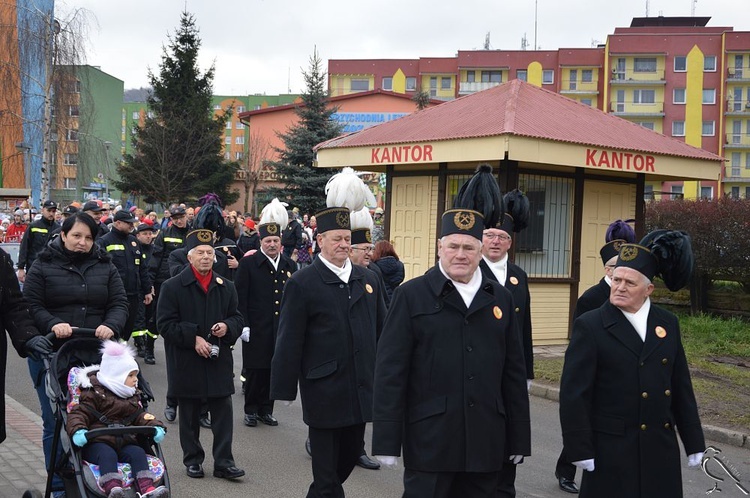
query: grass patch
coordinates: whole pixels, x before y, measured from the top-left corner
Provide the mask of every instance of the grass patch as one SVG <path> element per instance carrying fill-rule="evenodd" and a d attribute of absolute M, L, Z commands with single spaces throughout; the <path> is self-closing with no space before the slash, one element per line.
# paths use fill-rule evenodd
<path fill-rule="evenodd" d="M 728 319 L 716 318 L 706 315 L 679 315 L 682 337 L 702 421 L 706 423 L 750 433 L 750 331 L 747 323 L 737 319 Z M 535 374 L 537 382 L 559 386 L 564 358 L 537 357 L 535 359 Z"/>

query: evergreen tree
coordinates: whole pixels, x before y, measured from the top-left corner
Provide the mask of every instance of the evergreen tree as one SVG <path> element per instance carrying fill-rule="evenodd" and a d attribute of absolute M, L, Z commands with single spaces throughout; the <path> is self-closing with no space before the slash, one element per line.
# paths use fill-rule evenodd
<path fill-rule="evenodd" d="M 222 153 L 225 126 L 231 116 L 232 108 L 214 118 L 212 104 L 212 85 L 215 69 L 213 65 L 204 74 L 200 73 L 197 62 L 201 42 L 193 15 L 183 11 L 180 21 L 180 26 L 170 39 L 169 50 L 165 47 L 158 76 L 149 71 L 149 77 L 152 90 L 147 101 L 153 117 L 147 118 L 143 127 L 136 126 L 133 136 L 134 154 L 126 156 L 118 169 L 121 179 L 116 185 L 124 192 L 133 192 L 147 201 L 168 203 L 194 200 L 208 192 L 216 192 L 227 205 L 238 198 L 238 192 L 228 192 L 238 164 L 224 161 Z"/>
<path fill-rule="evenodd" d="M 331 117 L 338 109 L 328 106 L 329 100 L 326 75 L 322 68 L 322 62 L 316 49 L 310 59 L 309 71 L 303 71 L 306 88 L 301 97 L 303 103 L 294 110 L 299 121 L 285 133 L 278 133 L 284 144 L 284 149 L 276 148 L 280 160 L 271 164 L 285 188 L 268 189 L 271 195 L 287 201 L 292 206 L 298 207 L 302 213 L 314 213 L 326 207 L 324 189 L 329 178 L 334 172 L 328 169 L 320 169 L 313 166 L 314 154 L 313 147 L 322 142 L 336 137 L 341 134 L 341 125 Z"/>

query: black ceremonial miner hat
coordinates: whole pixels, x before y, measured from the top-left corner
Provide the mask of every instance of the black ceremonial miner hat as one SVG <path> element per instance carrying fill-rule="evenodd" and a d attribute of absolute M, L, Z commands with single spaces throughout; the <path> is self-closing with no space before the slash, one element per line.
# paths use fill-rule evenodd
<path fill-rule="evenodd" d="M 197 229 L 199 230 L 194 230 L 188 233 L 186 237 L 185 246 L 188 251 L 200 245 L 209 245 L 213 247 L 213 233 L 211 230 L 203 229 Z"/>
<path fill-rule="evenodd" d="M 657 261 L 650 249 L 638 244 L 625 243 L 621 245 L 616 265 L 618 267 L 626 267 L 634 269 L 646 276 L 650 280 L 652 281 L 657 271 Z"/>
<path fill-rule="evenodd" d="M 484 218 L 480 212 L 468 209 L 451 209 L 444 212 L 442 218 L 441 237 L 454 234 L 464 234 L 469 235 L 481 240 L 484 228 Z"/>
<path fill-rule="evenodd" d="M 272 236 L 281 237 L 280 224 L 271 222 L 273 223 L 266 223 L 258 225 L 257 229 L 261 240 L 267 237 Z"/>
<path fill-rule="evenodd" d="M 365 228 L 361 229 L 352 229 L 351 244 L 372 244 L 371 232 L 369 228 Z"/>
<path fill-rule="evenodd" d="M 317 228 L 319 235 L 327 231 L 340 229 L 351 230 L 350 217 L 350 212 L 348 208 L 344 207 L 332 207 L 316 213 Z"/>

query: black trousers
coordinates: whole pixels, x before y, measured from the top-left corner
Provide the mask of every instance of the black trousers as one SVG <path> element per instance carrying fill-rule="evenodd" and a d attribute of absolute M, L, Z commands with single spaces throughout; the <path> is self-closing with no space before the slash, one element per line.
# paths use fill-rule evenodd
<path fill-rule="evenodd" d="M 259 369 L 247 368 L 244 373 L 245 377 L 244 414 L 252 414 L 256 413 L 260 415 L 269 414 L 273 413 L 274 401 L 269 399 L 270 395 L 270 376 L 271 372 L 270 368 L 266 369 Z"/>
<path fill-rule="evenodd" d="M 517 465 L 509 461 L 505 461 L 499 474 L 498 481 L 498 498 L 515 498 L 516 495 L 515 484 Z"/>
<path fill-rule="evenodd" d="M 311 445 L 313 482 L 308 491 L 307 498 L 343 498 L 345 494 L 342 486 L 351 473 L 356 464 L 361 451 L 365 427 L 365 423 L 341 428 L 327 429 L 309 428 L 309 436 Z"/>
<path fill-rule="evenodd" d="M 138 313 L 139 304 L 141 301 L 138 294 L 133 295 L 128 295 L 127 297 L 129 305 L 128 306 L 128 317 L 120 335 L 122 340 L 127 342 L 130 338 L 133 331 Z"/>
<path fill-rule="evenodd" d="M 499 476 L 498 472 L 481 473 L 467 472 L 424 472 L 405 469 L 404 474 L 404 491 L 403 498 L 495 498 L 496 494 Z"/>
<path fill-rule="evenodd" d="M 558 476 L 573 480 L 575 479 L 576 471 L 576 466 L 569 462 L 566 455 L 564 447 L 557 461 L 555 472 Z"/>
<path fill-rule="evenodd" d="M 231 396 L 215 398 L 208 398 L 208 406 L 212 415 L 211 430 L 213 434 L 213 444 L 212 451 L 214 462 L 214 469 L 225 469 L 235 465 L 231 447 L 233 435 L 233 413 Z M 183 462 L 185 466 L 203 464 L 205 453 L 199 439 L 201 426 L 199 422 L 203 400 L 196 398 L 178 398 L 179 406 L 179 434 L 183 455 Z"/>

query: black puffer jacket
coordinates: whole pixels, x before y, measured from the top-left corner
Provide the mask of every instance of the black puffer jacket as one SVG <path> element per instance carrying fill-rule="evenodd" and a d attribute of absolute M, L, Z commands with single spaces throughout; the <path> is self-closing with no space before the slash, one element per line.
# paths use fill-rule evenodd
<path fill-rule="evenodd" d="M 92 251 L 84 261 L 75 265 L 64 252 L 61 238 L 58 237 L 50 241 L 28 273 L 24 285 L 24 295 L 29 303 L 31 313 L 37 327 L 43 333 L 48 333 L 55 324 L 68 322 L 71 326 L 96 329 L 102 323 L 119 335 L 128 317 L 128 302 L 122 281 L 116 268 L 111 262 L 107 254 L 95 245 Z"/>
<path fill-rule="evenodd" d="M 392 256 L 386 256 L 374 262 L 381 270 L 387 296 L 387 302 L 390 303 L 394 290 L 404 281 L 405 275 L 404 264 L 399 260 Z"/>

